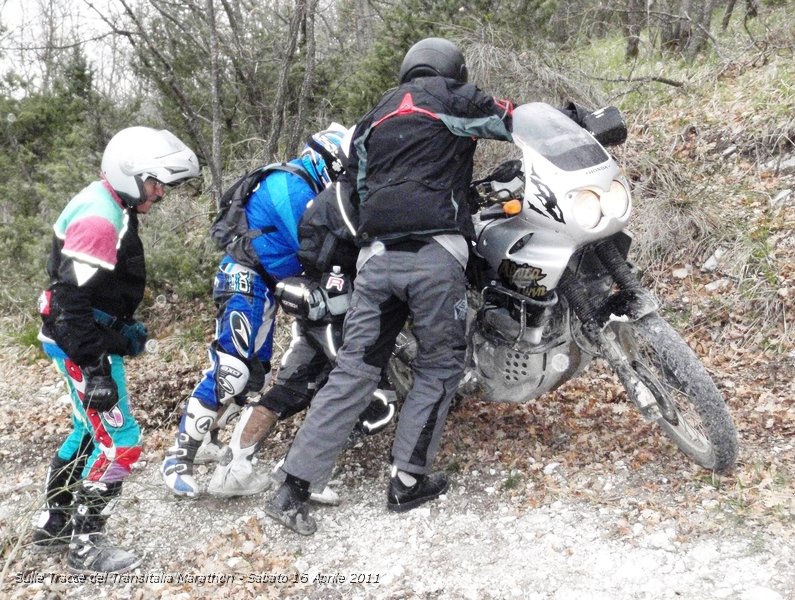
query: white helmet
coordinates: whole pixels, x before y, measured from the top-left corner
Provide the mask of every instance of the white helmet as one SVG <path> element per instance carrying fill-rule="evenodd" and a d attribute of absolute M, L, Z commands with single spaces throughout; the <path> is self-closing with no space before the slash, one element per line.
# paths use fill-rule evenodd
<path fill-rule="evenodd" d="M 102 175 L 128 206 L 134 207 L 144 202 L 143 182 L 150 177 L 168 185 L 175 185 L 199 175 L 198 159 L 193 151 L 169 131 L 137 126 L 124 129 L 113 136 L 104 151 L 101 167 Z"/>

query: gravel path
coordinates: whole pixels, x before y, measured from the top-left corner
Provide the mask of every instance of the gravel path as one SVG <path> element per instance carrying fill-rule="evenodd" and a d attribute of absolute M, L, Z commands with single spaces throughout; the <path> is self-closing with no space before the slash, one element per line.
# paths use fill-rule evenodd
<path fill-rule="evenodd" d="M 343 500 L 339 507 L 315 507 L 320 529 L 313 537 L 300 537 L 270 520 L 260 509 L 267 495 L 231 500 L 174 498 L 163 488 L 157 468 L 172 434 L 168 427 L 146 431 L 143 459 L 127 485 L 108 529 L 113 539 L 147 556 L 142 566 L 131 574 L 104 583 L 67 581 L 62 556 L 34 554 L 24 543 L 36 510 L 47 461 L 65 432 L 68 413 L 57 378 L 39 364 L 26 372 L 30 386 L 10 386 L 9 372 L 0 368 L 0 407 L 7 421 L 0 425 L 0 525 L 4 571 L 0 587 L 0 598 L 75 598 L 231 598 L 492 599 L 575 600 L 590 599 L 795 600 L 795 529 L 793 525 L 793 470 L 795 450 L 791 436 L 741 427 L 742 458 L 734 475 L 719 481 L 685 461 L 666 441 L 617 408 L 600 409 L 577 401 L 578 389 L 550 398 L 547 410 L 474 404 L 451 415 L 439 464 L 452 472 L 452 489 L 439 500 L 399 516 L 385 510 L 386 460 L 391 434 L 376 435 L 342 454 L 333 484 Z M 268 465 L 284 451 L 295 429 L 285 426 L 263 450 L 260 468 Z M 206 485 L 211 473 L 202 466 L 198 477 Z M 737 412 L 741 426 L 749 416 Z"/>

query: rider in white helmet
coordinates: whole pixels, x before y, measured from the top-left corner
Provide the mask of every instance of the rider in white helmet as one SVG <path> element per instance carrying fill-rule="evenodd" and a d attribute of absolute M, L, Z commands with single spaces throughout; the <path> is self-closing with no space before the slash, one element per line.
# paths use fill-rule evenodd
<path fill-rule="evenodd" d="M 120 573 L 137 567 L 141 558 L 108 542 L 102 533 L 112 500 L 119 495 L 123 483 L 141 454 L 140 430 L 130 409 L 126 384 L 124 356 L 135 356 L 143 351 L 148 329 L 133 316 L 143 296 L 146 278 L 143 247 L 138 231 L 138 215 L 145 214 L 166 195 L 168 188 L 200 175 L 196 154 L 169 131 L 143 127 L 129 127 L 118 132 L 107 145 L 102 158 L 101 178 L 78 193 L 66 206 L 53 226 L 54 234 L 47 268 L 50 284 L 38 301 L 43 324 L 39 337 L 45 350 L 67 381 L 73 409 L 73 428 L 51 461 L 47 477 L 45 505 L 31 543 L 38 549 L 67 550 L 67 567 L 74 573 Z"/>

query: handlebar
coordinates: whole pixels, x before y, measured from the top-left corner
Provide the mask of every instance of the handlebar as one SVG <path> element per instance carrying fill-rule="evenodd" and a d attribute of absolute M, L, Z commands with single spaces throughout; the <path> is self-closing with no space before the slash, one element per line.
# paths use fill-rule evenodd
<path fill-rule="evenodd" d="M 481 208 L 494 204 L 500 204 L 510 200 L 523 198 L 524 184 L 524 179 L 521 160 L 515 159 L 503 162 L 484 178 L 473 180 L 470 187 L 477 198 L 477 205 Z"/>

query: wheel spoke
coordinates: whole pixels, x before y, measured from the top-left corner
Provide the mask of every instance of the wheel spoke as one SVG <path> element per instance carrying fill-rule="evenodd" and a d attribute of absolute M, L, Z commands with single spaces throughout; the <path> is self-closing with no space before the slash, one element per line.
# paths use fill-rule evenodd
<path fill-rule="evenodd" d="M 670 434 L 701 452 L 710 452 L 712 445 L 701 417 L 695 409 L 692 401 L 687 394 L 683 383 L 665 363 L 661 355 L 649 342 L 638 335 L 633 327 L 621 327 L 621 343 L 631 360 L 632 367 L 644 383 L 654 394 Z"/>

